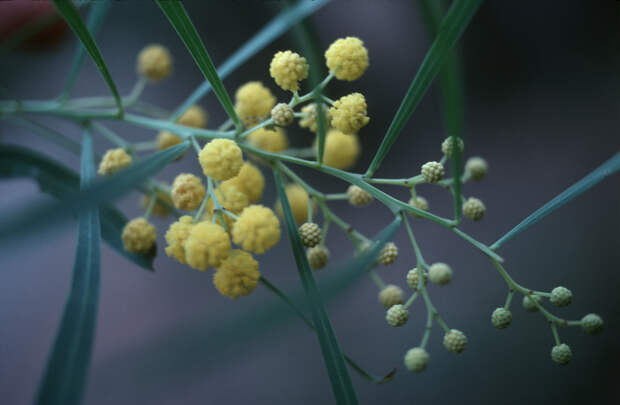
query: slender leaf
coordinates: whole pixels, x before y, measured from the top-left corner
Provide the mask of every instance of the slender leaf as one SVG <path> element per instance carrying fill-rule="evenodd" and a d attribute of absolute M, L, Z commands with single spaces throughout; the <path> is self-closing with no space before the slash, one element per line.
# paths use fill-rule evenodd
<path fill-rule="evenodd" d="M 99 0 L 94 2 L 91 6 L 86 24 L 87 29 L 93 37 L 99 32 L 111 4 L 111 0 Z M 86 50 L 84 45 L 80 42 L 77 47 L 71 67 L 68 75 L 63 94 L 63 97 L 68 97 L 76 82 L 79 71 L 82 66 L 86 56 Z"/>
<path fill-rule="evenodd" d="M 322 164 L 325 145 L 325 139 L 327 126 L 326 119 L 322 106 L 324 105 L 322 98 L 323 93 L 322 88 L 319 87 L 325 75 L 325 70 L 323 60 L 323 55 L 318 45 L 319 41 L 315 27 L 309 19 L 299 21 L 300 22 L 294 26 L 293 31 L 301 49 L 302 56 L 306 57 L 309 65 L 310 86 L 314 89 L 313 96 L 317 113 L 317 161 Z M 290 0 L 286 3 L 292 3 Z"/>
<path fill-rule="evenodd" d="M 316 11 L 331 1 L 329 0 L 302 0 L 295 5 L 282 11 L 224 62 L 218 69 L 217 72 L 220 78 L 224 79 L 240 66 L 302 19 Z M 174 121 L 192 105 L 196 103 L 211 90 L 211 85 L 209 81 L 206 81 L 199 86 L 175 112 L 171 118 Z"/>
<path fill-rule="evenodd" d="M 111 91 L 113 95 L 119 110 L 119 114 L 123 115 L 123 107 L 121 99 L 115 84 L 108 70 L 104 60 L 92 36 L 80 16 L 77 9 L 70 0 L 53 0 L 54 4 L 65 20 L 85 47 Z"/>
<path fill-rule="evenodd" d="M 457 137 L 463 138 L 464 107 L 462 81 L 459 60 L 455 46 L 453 50 L 449 51 L 445 57 L 445 61 L 439 73 L 439 85 L 441 96 L 442 113 L 447 134 L 452 137 L 451 155 L 453 179 L 452 190 L 454 198 L 454 211 L 456 221 L 460 220 L 462 214 L 461 173 L 462 152 L 457 146 Z M 433 39 L 438 35 L 443 13 L 442 0 L 419 0 L 423 18 Z"/>
<path fill-rule="evenodd" d="M 263 285 L 281 299 L 284 303 L 288 305 L 297 316 L 311 329 L 316 333 L 316 330 L 311 320 L 307 318 L 305 314 L 301 311 L 287 295 L 264 277 L 261 276 L 260 280 Z M 349 364 L 349 366 L 359 373 L 362 377 L 371 382 L 377 384 L 381 384 L 387 382 L 393 378 L 396 372 L 395 368 L 383 377 L 375 375 L 366 371 L 353 360 L 348 355 L 344 354 L 345 361 Z"/>
<path fill-rule="evenodd" d="M 509 240 L 532 225 L 589 189 L 607 177 L 620 170 L 620 153 L 618 153 L 582 179 L 558 195 L 526 218 L 494 243 L 490 248 L 494 250 L 499 248 Z"/>
<path fill-rule="evenodd" d="M 413 112 L 430 86 L 433 80 L 441 68 L 446 57 L 473 17 L 483 0 L 455 0 L 448 11 L 439 28 L 438 34 L 424 59 L 388 129 L 386 134 L 366 173 L 368 177 L 372 176 L 385 158 Z"/>
<path fill-rule="evenodd" d="M 275 181 L 282 207 L 286 225 L 300 277 L 310 307 L 314 325 L 315 325 L 319 342 L 336 401 L 339 404 L 355 404 L 359 403 L 341 352 L 338 341 L 332 327 L 321 296 L 308 262 L 305 251 L 294 220 L 279 170 L 274 168 Z"/>
<path fill-rule="evenodd" d="M 60 325 L 35 402 L 40 405 L 71 405 L 80 403 L 85 388 L 94 340 L 98 305 L 100 270 L 100 226 L 97 206 L 79 212 L 78 238 L 73 273 L 73 280 Z M 85 190 L 95 177 L 94 157 L 90 133 L 84 135 L 81 169 L 81 188 Z"/>
<path fill-rule="evenodd" d="M 33 204 L 17 213 L 11 213 L 0 217 L 0 242 L 10 237 L 14 239 L 35 229 L 40 230 L 67 218 L 74 212 L 92 207 L 102 203 L 108 203 L 124 194 L 129 190 L 145 181 L 149 177 L 154 175 L 182 154 L 190 146 L 187 141 L 147 157 L 135 163 L 118 173 L 107 178 L 98 179 L 79 191 L 65 194 L 63 200 Z"/>
<path fill-rule="evenodd" d="M 55 161 L 35 151 L 17 146 L 0 145 L 0 177 L 9 178 L 29 177 L 33 179 L 38 183 L 41 190 L 57 198 L 63 198 L 67 195 L 76 192 L 79 188 L 79 175 L 72 170 Z M 122 230 L 127 222 L 126 217 L 112 205 L 103 205 L 100 209 L 101 234 L 104 241 L 119 253 L 146 270 L 152 270 L 153 256 L 133 254 L 124 250 L 121 238 Z"/>
<path fill-rule="evenodd" d="M 177 0 L 156 0 L 158 4 L 173 26 L 191 54 L 199 68 L 214 90 L 218 99 L 229 116 L 238 128 L 242 125 L 236 113 L 230 98 L 200 37 L 195 27 L 191 21 L 181 1 Z"/>

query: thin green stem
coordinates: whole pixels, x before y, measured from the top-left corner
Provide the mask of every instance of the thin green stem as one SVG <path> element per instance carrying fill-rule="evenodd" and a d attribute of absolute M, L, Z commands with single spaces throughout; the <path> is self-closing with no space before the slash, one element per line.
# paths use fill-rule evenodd
<path fill-rule="evenodd" d="M 507 296 L 504 306 L 504 308 L 508 310 L 509 308 L 514 295 L 514 290 L 510 289 Z"/>
<path fill-rule="evenodd" d="M 550 325 L 555 343 L 556 345 L 560 345 L 561 343 L 561 339 L 560 341 L 559 335 L 556 324 L 552 322 L 551 321 Z"/>
<path fill-rule="evenodd" d="M 382 278 L 373 270 L 372 269 L 369 271 L 369 275 L 372 280 L 377 286 L 380 291 L 386 288 L 386 285 Z"/>
<path fill-rule="evenodd" d="M 409 308 L 413 303 L 419 295 L 419 291 L 415 291 L 411 296 L 406 302 L 404 305 L 405 308 Z"/>

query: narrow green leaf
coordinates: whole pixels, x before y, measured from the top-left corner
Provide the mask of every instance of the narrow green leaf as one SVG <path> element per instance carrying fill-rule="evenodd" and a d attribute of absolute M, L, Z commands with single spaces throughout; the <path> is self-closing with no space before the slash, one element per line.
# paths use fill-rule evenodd
<path fill-rule="evenodd" d="M 100 267 L 100 226 L 97 206 L 79 212 L 78 241 L 76 251 L 71 289 L 64 310 L 61 322 L 39 389 L 35 403 L 41 405 L 72 405 L 80 403 L 86 385 L 95 333 L 99 291 Z M 91 136 L 87 132 L 84 137 L 81 167 L 81 188 L 85 190 L 95 177 L 95 170 Z"/>
<path fill-rule="evenodd" d="M 292 26 L 304 18 L 327 4 L 331 0 L 301 0 L 296 5 L 282 11 L 255 35 L 242 46 L 221 65 L 217 71 L 219 77 L 223 79 L 285 32 Z M 199 86 L 175 112 L 171 118 L 174 121 L 192 105 L 196 103 L 211 90 L 211 85 L 209 81 L 206 81 Z"/>
<path fill-rule="evenodd" d="M 88 29 L 82 20 L 76 8 L 70 0 L 53 0 L 54 4 L 60 13 L 82 43 L 88 52 L 106 82 L 112 93 L 121 116 L 124 113 L 121 98 L 114 82 L 108 70 L 104 60 L 93 38 Z"/>
<path fill-rule="evenodd" d="M 430 86 L 433 80 L 441 68 L 446 57 L 473 17 L 483 0 L 455 0 L 448 11 L 439 28 L 438 34 L 425 57 L 388 129 L 386 134 L 366 173 L 371 178 L 386 156 L 413 112 Z"/>
<path fill-rule="evenodd" d="M 490 248 L 494 250 L 499 248 L 506 242 L 535 223 L 597 184 L 602 180 L 620 170 L 620 153 L 618 153 L 582 179 L 558 195 L 526 218 L 494 243 Z"/>
<path fill-rule="evenodd" d="M 293 28 L 294 35 L 301 49 L 300 54 L 306 58 L 309 65 L 309 74 L 310 88 L 314 89 L 313 96 L 317 113 L 317 161 L 321 164 L 323 161 L 326 131 L 327 127 L 326 118 L 322 108 L 324 103 L 322 99 L 323 93 L 322 88 L 319 86 L 325 76 L 325 66 L 323 62 L 323 54 L 318 45 L 319 42 L 317 33 L 315 28 L 311 21 L 308 19 L 299 21 Z M 292 0 L 285 3 L 291 4 Z"/>
<path fill-rule="evenodd" d="M 94 2 L 91 6 L 86 24 L 88 30 L 93 37 L 99 32 L 111 4 L 111 0 L 99 0 Z M 86 56 L 86 50 L 84 45 L 80 42 L 77 47 L 71 67 L 65 85 L 62 97 L 64 98 L 68 97 L 75 84 L 79 72 L 82 66 Z"/>
<path fill-rule="evenodd" d="M 358 404 L 358 400 L 347 369 L 339 345 L 328 316 L 320 293 L 309 265 L 304 248 L 299 235 L 284 188 L 283 182 L 278 168 L 274 168 L 274 176 L 285 219 L 286 226 L 302 284 L 310 307 L 314 325 L 315 324 L 319 343 L 337 404 Z"/>
<path fill-rule="evenodd" d="M 228 115 L 233 121 L 237 127 L 241 127 L 241 122 L 235 111 L 234 107 L 228 94 L 202 41 L 195 27 L 191 21 L 181 1 L 177 0 L 156 0 L 158 4 L 173 26 L 191 54 L 199 68 L 214 90 L 218 99 Z"/>
<path fill-rule="evenodd" d="M 6 214 L 0 217 L 0 242 L 10 237 L 14 239 L 35 229 L 39 230 L 68 218 L 72 213 L 95 206 L 102 203 L 108 203 L 124 194 L 129 190 L 145 181 L 149 177 L 154 175 L 186 151 L 189 146 L 189 142 L 184 142 L 149 156 L 135 163 L 118 173 L 107 178 L 99 178 L 79 191 L 65 194 L 63 200 L 33 204 L 17 213 Z"/>
<path fill-rule="evenodd" d="M 37 152 L 18 146 L 0 145 L 0 178 L 17 178 L 26 177 L 34 179 L 38 183 L 40 190 L 60 199 L 79 190 L 79 175 L 72 170 L 55 161 Z M 100 211 L 101 232 L 103 240 L 111 247 L 137 265 L 147 270 L 152 270 L 153 256 L 133 254 L 124 250 L 121 238 L 122 229 L 127 222 L 126 217 L 110 204 L 101 206 Z"/>
<path fill-rule="evenodd" d="M 456 137 L 463 138 L 464 107 L 463 93 L 459 59 L 455 45 L 453 50 L 449 51 L 445 57 L 445 61 L 439 73 L 439 85 L 441 96 L 442 113 L 447 134 L 453 137 L 451 156 L 453 179 L 452 190 L 454 198 L 454 208 L 455 220 L 459 221 L 462 214 L 462 192 L 461 171 L 462 153 L 457 146 Z M 420 8 L 429 32 L 434 39 L 439 33 L 439 29 L 443 15 L 442 0 L 420 0 Z"/>
<path fill-rule="evenodd" d="M 305 314 L 301 311 L 285 293 L 264 277 L 261 276 L 260 280 L 263 285 L 281 299 L 284 303 L 288 305 L 297 316 L 311 329 L 316 333 L 316 330 L 311 320 L 307 318 Z M 395 368 L 383 377 L 375 375 L 366 371 L 353 360 L 348 355 L 344 354 L 345 361 L 356 371 L 364 378 L 369 381 L 376 384 L 381 384 L 387 382 L 393 378 L 396 372 Z"/>

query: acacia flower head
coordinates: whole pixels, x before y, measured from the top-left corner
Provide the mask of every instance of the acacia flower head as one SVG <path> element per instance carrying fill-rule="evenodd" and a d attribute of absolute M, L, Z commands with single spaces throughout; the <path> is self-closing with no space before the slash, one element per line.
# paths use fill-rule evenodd
<path fill-rule="evenodd" d="M 285 193 L 289 203 L 295 221 L 298 226 L 304 223 L 308 217 L 308 204 L 310 204 L 309 194 L 302 186 L 293 183 L 285 186 Z M 280 218 L 285 218 L 280 200 L 278 200 L 275 205 L 275 210 Z M 315 210 L 315 206 L 313 201 L 312 209 Z"/>
<path fill-rule="evenodd" d="M 369 64 L 368 52 L 363 43 L 359 38 L 353 37 L 346 37 L 334 41 L 325 52 L 326 64 L 330 71 L 335 73 L 335 77 L 340 80 L 352 81 L 357 79 L 362 76 Z"/>
<path fill-rule="evenodd" d="M 249 127 L 255 124 L 268 115 L 276 103 L 276 99 L 268 88 L 267 88 L 259 81 L 253 81 L 245 84 L 238 89 L 235 95 L 235 110 L 245 125 Z"/>
<path fill-rule="evenodd" d="M 268 152 L 277 153 L 283 152 L 288 146 L 288 139 L 284 130 L 279 127 L 272 129 L 265 128 L 263 127 L 251 132 L 247 137 L 248 142 L 253 146 Z"/>
<path fill-rule="evenodd" d="M 155 247 L 157 235 L 155 227 L 144 218 L 140 217 L 128 222 L 123 229 L 121 236 L 124 248 L 127 252 L 142 254 L 151 253 Z"/>
<path fill-rule="evenodd" d="M 214 284 L 217 290 L 224 296 L 235 299 L 241 296 L 248 296 L 256 287 L 260 278 L 259 265 L 250 253 L 241 250 L 233 249 L 225 260 L 218 266 L 213 278 Z"/>
<path fill-rule="evenodd" d="M 184 264 L 186 263 L 185 244 L 190 234 L 193 224 L 192 217 L 186 215 L 180 217 L 178 221 L 172 223 L 165 235 L 165 238 L 168 245 L 165 250 L 166 254 L 171 257 Z"/>
<path fill-rule="evenodd" d="M 299 120 L 300 127 L 309 129 L 311 131 L 316 133 L 318 129 L 317 114 L 317 110 L 316 103 L 311 103 L 302 107 L 301 112 L 304 116 Z M 331 116 L 330 111 L 325 104 L 320 104 L 323 111 L 325 120 L 326 128 L 329 128 L 331 120 Z"/>
<path fill-rule="evenodd" d="M 215 180 L 227 180 L 237 176 L 243 164 L 242 152 L 238 145 L 233 140 L 219 138 L 211 141 L 205 145 L 199 154 L 199 160 L 205 175 L 211 177 Z"/>
<path fill-rule="evenodd" d="M 278 220 L 272 210 L 261 205 L 251 205 L 242 211 L 238 219 L 233 226 L 232 233 L 234 243 L 246 250 L 261 254 L 273 247 L 280 240 L 280 225 Z"/>
<path fill-rule="evenodd" d="M 184 245 L 186 261 L 192 268 L 203 271 L 212 266 L 218 267 L 223 260 L 227 258 L 230 252 L 230 241 L 229 236 L 226 232 L 220 225 L 205 221 L 193 225 Z"/>
<path fill-rule="evenodd" d="M 189 173 L 182 173 L 177 176 L 172 185 L 171 194 L 174 205 L 177 209 L 189 211 L 197 209 L 200 205 L 205 195 L 205 188 L 202 183 L 201 179 L 194 175 Z"/>
<path fill-rule="evenodd" d="M 98 174 L 103 175 L 108 175 L 113 174 L 129 166 L 132 162 L 132 158 L 124 149 L 120 148 L 112 149 L 107 151 L 102 158 L 98 170 Z"/>
<path fill-rule="evenodd" d="M 299 81 L 307 78 L 308 74 L 309 66 L 305 58 L 294 52 L 288 50 L 286 51 L 280 51 L 275 54 L 270 65 L 270 75 L 280 87 L 284 90 L 295 92 L 299 90 Z"/>
<path fill-rule="evenodd" d="M 138 55 L 137 62 L 137 70 L 140 75 L 152 81 L 159 81 L 169 76 L 172 70 L 172 57 L 167 48 L 159 44 L 151 44 L 142 49 Z"/>
<path fill-rule="evenodd" d="M 227 184 L 235 185 L 239 191 L 243 192 L 247 196 L 250 203 L 254 203 L 261 199 L 265 183 L 264 177 L 260 170 L 250 162 L 244 162 L 238 174 L 234 177 L 222 183 L 222 187 L 227 187 Z"/>
<path fill-rule="evenodd" d="M 338 130 L 332 129 L 326 135 L 324 149 L 323 163 L 328 166 L 339 169 L 344 170 L 348 169 L 355 165 L 357 159 L 360 153 L 360 147 L 358 139 L 356 135 L 347 135 Z"/>
<path fill-rule="evenodd" d="M 177 120 L 177 123 L 181 125 L 186 126 L 197 128 L 206 128 L 208 120 L 208 114 L 206 110 L 200 106 L 196 104 L 194 104 L 187 109 Z"/>
<path fill-rule="evenodd" d="M 330 109 L 331 121 L 332 126 L 346 134 L 354 134 L 360 129 L 368 123 L 370 119 L 367 115 L 367 106 L 364 96 L 360 93 L 352 93 L 337 100 Z"/>

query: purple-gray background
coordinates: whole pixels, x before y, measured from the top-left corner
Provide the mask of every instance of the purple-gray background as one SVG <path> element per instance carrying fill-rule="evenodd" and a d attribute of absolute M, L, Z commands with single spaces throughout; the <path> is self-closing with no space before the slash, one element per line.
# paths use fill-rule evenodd
<path fill-rule="evenodd" d="M 509 272 L 522 284 L 545 291 L 561 284 L 573 289 L 574 304 L 555 313 L 575 319 L 590 311 L 602 314 L 608 327 L 601 336 L 591 337 L 576 328 L 560 329 L 561 337 L 572 346 L 573 364 L 562 368 L 550 362 L 551 332 L 540 314 L 527 314 L 515 299 L 513 324 L 503 332 L 490 326 L 490 312 L 505 301 L 506 285 L 484 257 L 452 233 L 432 223 L 417 220 L 413 225 L 427 261 L 443 261 L 453 265 L 454 282 L 445 288 L 430 287 L 432 299 L 450 326 L 465 331 L 469 338 L 468 350 L 458 357 L 444 351 L 437 328 L 429 340 L 430 368 L 422 375 L 409 374 L 402 365 L 402 354 L 420 340 L 426 311 L 421 302 L 414 303 L 408 325 L 390 329 L 376 300 L 376 286 L 365 277 L 327 305 L 342 347 L 364 367 L 379 374 L 398 366 L 397 376 L 389 385 L 373 386 L 351 372 L 362 403 L 565 403 L 618 402 L 616 364 L 620 359 L 618 317 L 620 194 L 615 175 L 511 241 L 501 251 Z M 466 156 L 483 155 L 491 166 L 487 180 L 465 186 L 463 194 L 481 197 L 488 207 L 482 223 L 464 223 L 463 229 L 489 244 L 533 211 L 618 151 L 620 116 L 618 69 L 620 7 L 615 0 L 547 2 L 486 2 L 461 40 L 466 84 Z M 162 255 L 163 237 L 153 275 L 135 267 L 104 246 L 99 321 L 85 404 L 217 404 L 334 403 L 316 339 L 300 321 L 283 311 L 263 322 L 264 308 L 279 305 L 276 299 L 261 287 L 248 297 L 233 301 L 219 295 L 212 285 L 211 274 L 194 271 Z M 6 405 L 30 403 L 56 330 L 69 285 L 76 236 L 73 222 L 0 247 L 0 397 Z M 360 81 L 331 83 L 327 94 L 333 98 L 358 90 L 366 94 L 371 122 L 360 134 L 365 152 L 356 169 L 362 171 L 371 159 L 430 43 L 414 1 L 336 0 L 313 16 L 324 49 L 336 38 L 348 35 L 361 36 L 370 52 L 371 66 Z M 174 109 L 203 78 L 158 7 L 147 1 L 115 2 L 97 42 L 122 93 L 128 93 L 135 80 L 135 55 L 146 43 L 159 42 L 169 47 L 176 59 L 173 78 L 145 90 L 144 99 Z M 281 5 L 276 1 L 184 2 L 217 66 L 274 15 Z M 0 83 L 21 98 L 50 98 L 59 92 L 76 46 L 69 34 L 55 47 L 42 51 L 18 51 L 0 62 Z M 377 175 L 397 178 L 415 174 L 422 163 L 439 158 L 439 145 L 444 136 L 437 94 L 431 90 L 418 108 Z M 282 37 L 225 80 L 229 93 L 248 80 L 263 80 L 282 101 L 289 97 L 268 78 L 268 62 L 275 51 L 294 47 L 291 36 Z M 262 273 L 289 291 L 298 285 L 298 276 L 286 239 L 260 259 Z M 345 203 L 334 203 L 337 212 L 371 236 L 390 220 L 390 214 L 377 203 L 366 209 L 353 209 Z M 51 154 L 77 168 L 76 158 L 23 130 L 0 121 L 1 142 L 23 144 Z M 23 202 L 43 198 L 29 180 L 0 182 L 0 206 L 4 213 L 19 209 Z M 380 269 L 383 277 L 404 287 L 404 274 L 415 262 L 403 229 L 394 238 L 402 253 L 394 266 Z M 76 96 L 108 94 L 93 64 L 88 61 L 77 84 Z M 451 216 L 450 194 L 432 187 L 420 187 L 418 192 L 428 198 L 434 213 Z M 333 227 L 328 243 L 336 262 L 351 254 L 347 239 Z M 343 183 L 300 169 L 311 184 L 330 192 L 344 191 Z M 170 181 L 179 171 L 199 172 L 198 163 L 188 157 L 168 167 L 159 177 Z M 123 125 L 110 125 L 130 140 L 150 140 L 155 133 Z M 226 119 L 213 94 L 201 103 L 210 111 L 210 128 Z M 139 196 L 133 193 L 120 200 L 120 206 L 129 217 L 140 215 Z M 78 139 L 79 129 L 60 120 L 45 119 L 48 124 Z M 295 129 L 289 132 L 294 145 L 309 146 L 309 135 Z M 276 198 L 268 172 L 264 203 L 271 206 Z M 155 220 L 161 235 L 170 221 Z M 99 152 L 110 146 L 104 140 L 96 139 Z M 407 192 L 389 189 L 404 199 Z"/>

